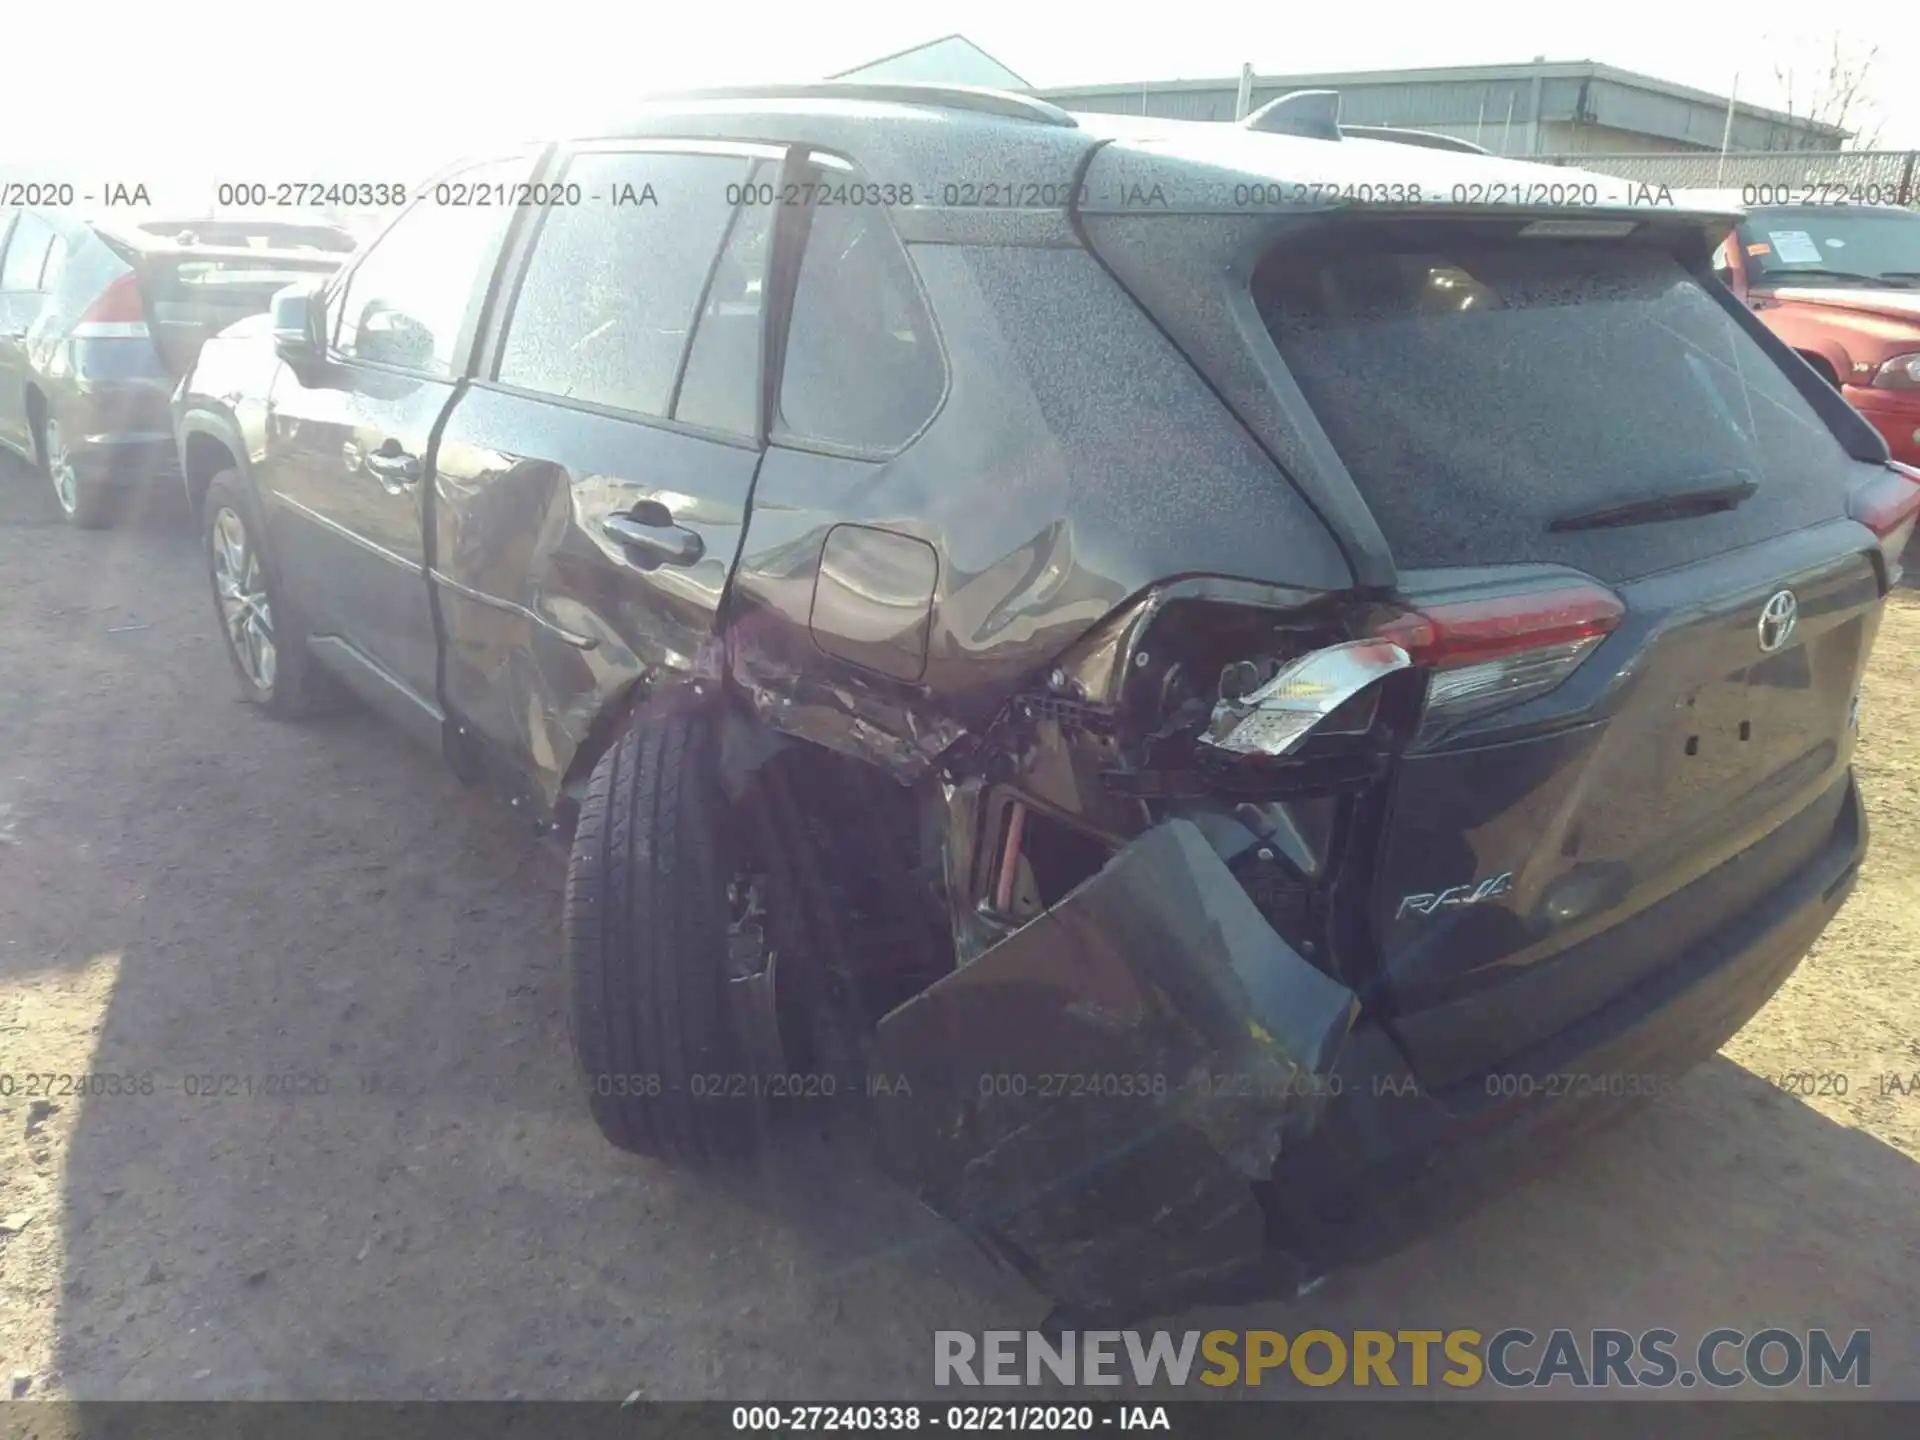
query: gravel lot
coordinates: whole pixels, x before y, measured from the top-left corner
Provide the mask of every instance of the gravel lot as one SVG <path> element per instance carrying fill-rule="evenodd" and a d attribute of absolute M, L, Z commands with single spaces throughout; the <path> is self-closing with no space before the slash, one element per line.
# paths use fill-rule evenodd
<path fill-rule="evenodd" d="M 151 1073 L 155 1093 L 59 1099 L 51 1111 L 0 1096 L 0 1246 L 0 1371 L 27 1395 L 115 1398 L 496 1397 L 932 1397 L 932 1329 L 1031 1326 L 1046 1306 L 874 1175 L 845 1139 L 797 1133 L 754 1180 L 716 1186 L 604 1146 L 571 1091 L 557 968 L 560 857 L 377 720 L 359 713 L 292 729 L 242 707 L 217 641 L 193 528 L 170 489 L 104 535 L 62 527 L 40 481 L 0 460 L 0 1073 Z M 1861 761 L 1876 833 L 1868 875 L 1813 959 L 1747 1030 L 1662 1104 L 1451 1232 L 1297 1302 L 1183 1317 L 1169 1324 L 1308 1328 L 1669 1326 L 1688 1340 L 1713 1326 L 1872 1328 L 1875 1395 L 1919 1397 L 1920 1095 L 1889 1094 L 1881 1076 L 1919 1073 L 1920 593 L 1906 591 L 1890 611 L 1865 708 Z M 1848 1094 L 1800 1097 L 1761 1077 L 1798 1072 L 1846 1073 Z M 255 1094 L 189 1098 L 186 1076 L 233 1076 Z M 264 1094 L 270 1075 L 310 1093 Z"/>

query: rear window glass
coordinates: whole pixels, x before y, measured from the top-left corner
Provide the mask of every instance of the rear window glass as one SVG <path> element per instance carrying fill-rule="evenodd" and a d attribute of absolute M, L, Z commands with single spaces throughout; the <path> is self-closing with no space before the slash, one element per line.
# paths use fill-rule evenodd
<path fill-rule="evenodd" d="M 1626 245 L 1475 239 L 1436 244 L 1353 241 L 1309 253 L 1289 249 L 1270 256 L 1255 276 L 1256 299 L 1277 346 L 1405 567 L 1552 560 L 1617 580 L 1694 559 L 1841 513 L 1847 457 L 1789 378 L 1675 259 L 1662 251 Z M 1739 479 L 1761 487 L 1734 512 L 1606 531 L 1548 532 L 1554 518 Z"/>

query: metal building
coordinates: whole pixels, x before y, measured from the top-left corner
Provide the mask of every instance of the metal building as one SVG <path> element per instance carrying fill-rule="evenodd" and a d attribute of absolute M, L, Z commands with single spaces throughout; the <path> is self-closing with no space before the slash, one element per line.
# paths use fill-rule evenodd
<path fill-rule="evenodd" d="M 1725 137 L 1734 151 L 1839 148 L 1848 131 L 1736 100 L 1728 136 L 1729 98 L 1593 62 L 1553 63 L 1538 61 L 1529 64 L 1251 77 L 1247 102 L 1252 109 L 1293 90 L 1334 89 L 1340 92 L 1343 123 L 1416 127 L 1470 140 L 1495 153 L 1514 156 L 1593 153 L 1719 151 Z M 1034 93 L 1069 109 L 1225 121 L 1235 119 L 1242 81 L 1225 79 L 1038 89 Z"/>
<path fill-rule="evenodd" d="M 1469 140 L 1497 154 L 1516 156 L 1721 150 L 1724 139 L 1732 151 L 1835 150 L 1849 137 L 1846 130 L 1743 102 L 1734 103 L 1729 134 L 1729 98 L 1589 61 L 1554 63 L 1538 60 L 1525 64 L 1362 72 L 1245 76 L 1031 89 L 1031 93 L 1071 110 L 1227 121 L 1293 90 L 1334 89 L 1340 92 L 1343 124 L 1416 127 Z M 954 34 L 833 77 L 1008 86 L 1012 71 L 963 37 Z"/>
<path fill-rule="evenodd" d="M 1024 90 L 1030 88 L 1026 80 L 961 35 L 951 34 L 826 77 L 835 80 L 856 80 L 975 85 L 1001 89 Z"/>

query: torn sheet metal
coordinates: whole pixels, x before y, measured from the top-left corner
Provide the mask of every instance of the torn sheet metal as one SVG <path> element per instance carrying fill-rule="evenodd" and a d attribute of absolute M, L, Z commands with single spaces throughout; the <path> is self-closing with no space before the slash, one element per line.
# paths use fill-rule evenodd
<path fill-rule="evenodd" d="M 1196 825 L 1173 819 L 1146 832 L 1058 905 L 881 1020 L 869 1060 L 875 1119 L 888 1162 L 940 1213 L 973 1229 L 1063 1305 L 1089 1315 L 1146 1314 L 1179 1303 L 1232 1296 L 1274 1268 L 1252 1182 L 1265 1178 L 1282 1147 L 1312 1131 L 1326 1095 L 1322 1081 L 1358 1011 L 1353 993 L 1313 967 L 1269 927 Z"/>

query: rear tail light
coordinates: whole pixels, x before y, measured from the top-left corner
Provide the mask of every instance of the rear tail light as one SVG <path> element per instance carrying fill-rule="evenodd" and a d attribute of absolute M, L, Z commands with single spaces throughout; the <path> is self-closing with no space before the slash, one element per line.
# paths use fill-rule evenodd
<path fill-rule="evenodd" d="M 128 338 L 149 338 L 144 302 L 135 273 L 128 272 L 109 284 L 79 318 L 70 333 L 76 339 Z"/>
<path fill-rule="evenodd" d="M 1403 613 L 1374 628 L 1375 634 L 1400 644 L 1417 664 L 1431 668 L 1426 707 L 1416 743 L 1431 742 L 1465 719 L 1543 695 L 1565 681 L 1621 621 L 1626 609 L 1617 596 L 1597 585 L 1575 583 L 1550 589 L 1434 603 Z"/>
<path fill-rule="evenodd" d="M 1886 560 L 1891 584 L 1897 584 L 1901 577 L 1903 553 L 1914 535 L 1920 516 L 1920 470 L 1891 461 L 1889 467 L 1893 474 L 1864 489 L 1856 498 L 1852 510 L 1853 517 L 1872 531 Z"/>

